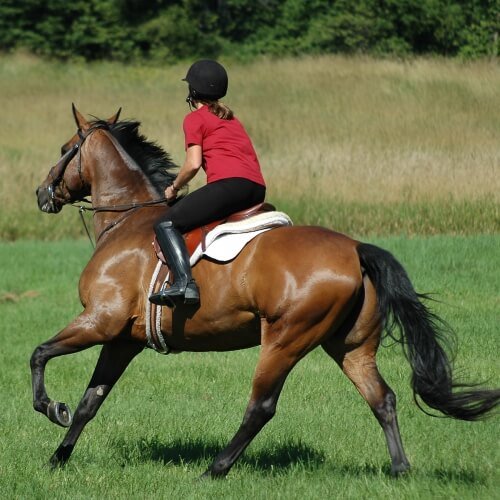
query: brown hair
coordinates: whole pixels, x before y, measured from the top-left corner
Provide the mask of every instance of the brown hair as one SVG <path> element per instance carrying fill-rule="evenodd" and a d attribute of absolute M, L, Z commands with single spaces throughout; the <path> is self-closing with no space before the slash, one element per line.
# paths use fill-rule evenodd
<path fill-rule="evenodd" d="M 226 120 L 230 120 L 234 117 L 234 113 L 229 107 L 220 101 L 216 100 L 217 101 L 201 101 L 203 104 L 207 105 L 210 112 L 222 119 Z"/>

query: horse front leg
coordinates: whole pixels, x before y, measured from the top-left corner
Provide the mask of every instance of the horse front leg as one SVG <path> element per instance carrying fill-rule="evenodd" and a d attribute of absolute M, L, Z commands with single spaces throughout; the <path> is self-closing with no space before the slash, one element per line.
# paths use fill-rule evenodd
<path fill-rule="evenodd" d="M 55 467 L 64 465 L 68 460 L 81 433 L 88 422 L 93 418 L 113 387 L 134 357 L 143 350 L 144 346 L 136 343 L 116 341 L 103 346 L 92 377 L 86 390 L 76 409 L 72 423 L 66 435 L 60 445 L 50 459 L 50 466 Z"/>
<path fill-rule="evenodd" d="M 30 362 L 32 378 L 33 400 L 33 406 L 35 410 L 45 415 L 54 423 L 66 427 L 71 425 L 71 413 L 66 404 L 51 400 L 47 394 L 44 377 L 47 362 L 55 357 L 81 351 L 97 344 L 108 342 L 113 339 L 103 331 L 94 315 L 85 312 L 80 315 L 69 325 L 52 338 L 38 346 L 32 354 Z M 123 330 L 123 325 L 108 325 L 110 331 L 119 331 Z"/>
<path fill-rule="evenodd" d="M 273 418 L 279 397 L 287 376 L 291 370 L 306 351 L 295 350 L 285 344 L 268 343 L 264 340 L 253 380 L 251 397 L 244 416 L 243 421 L 230 443 L 216 458 L 202 477 L 209 477 L 216 478 L 225 476 L 236 461 L 253 439 L 257 435 L 267 422 Z M 263 339 L 268 336 L 264 332 Z"/>
<path fill-rule="evenodd" d="M 275 413 L 278 400 L 282 387 L 289 372 L 289 368 L 281 367 L 278 369 L 274 364 L 275 375 L 272 380 L 265 376 L 266 380 L 254 380 L 253 388 L 251 398 L 244 415 L 243 421 L 233 438 L 226 448 L 218 455 L 202 477 L 208 477 L 217 478 L 225 476 L 239 457 L 268 421 L 271 420 Z M 258 367 L 263 367 L 263 363 L 259 363 Z"/>
<path fill-rule="evenodd" d="M 76 351 L 57 344 L 50 340 L 36 348 L 31 358 L 30 362 L 32 378 L 33 402 L 33 406 L 35 410 L 47 416 L 52 422 L 67 428 L 71 423 L 71 413 L 66 404 L 54 401 L 49 398 L 46 390 L 44 377 L 46 363 L 53 357 L 71 353 Z"/>

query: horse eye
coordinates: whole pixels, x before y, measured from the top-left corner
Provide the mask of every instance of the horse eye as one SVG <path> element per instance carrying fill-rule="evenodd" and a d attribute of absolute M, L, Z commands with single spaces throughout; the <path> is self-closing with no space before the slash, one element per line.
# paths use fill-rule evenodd
<path fill-rule="evenodd" d="M 69 149 L 65 146 L 62 146 L 61 149 L 61 156 L 63 156 L 68 150 Z"/>

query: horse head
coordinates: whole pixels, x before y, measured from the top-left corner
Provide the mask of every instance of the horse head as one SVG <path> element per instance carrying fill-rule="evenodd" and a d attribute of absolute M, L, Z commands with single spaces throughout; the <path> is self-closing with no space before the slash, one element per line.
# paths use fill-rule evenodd
<path fill-rule="evenodd" d="M 81 148 L 86 139 L 97 129 L 105 129 L 117 122 L 122 108 L 108 120 L 96 122 L 88 122 L 73 104 L 72 109 L 77 129 L 76 133 L 61 147 L 61 157 L 55 166 L 51 168 L 46 178 L 36 190 L 36 193 L 39 209 L 47 213 L 59 213 L 65 204 L 83 200 L 86 196 L 90 195 L 90 182 L 82 161 Z"/>

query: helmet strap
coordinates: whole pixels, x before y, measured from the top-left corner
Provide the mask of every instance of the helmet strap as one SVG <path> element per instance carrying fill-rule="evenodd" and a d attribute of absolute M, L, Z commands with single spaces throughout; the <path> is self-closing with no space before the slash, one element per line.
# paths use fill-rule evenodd
<path fill-rule="evenodd" d="M 186 101 L 188 104 L 191 112 L 197 109 L 195 102 L 196 95 L 196 91 L 190 86 L 189 87 L 189 93 L 187 97 L 186 96 Z"/>
<path fill-rule="evenodd" d="M 197 108 L 196 107 L 193 100 L 191 96 L 190 95 L 186 97 L 186 102 L 188 103 L 190 111 L 193 111 Z"/>

